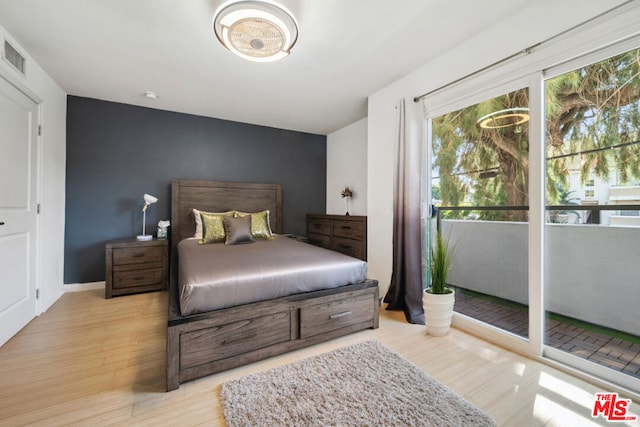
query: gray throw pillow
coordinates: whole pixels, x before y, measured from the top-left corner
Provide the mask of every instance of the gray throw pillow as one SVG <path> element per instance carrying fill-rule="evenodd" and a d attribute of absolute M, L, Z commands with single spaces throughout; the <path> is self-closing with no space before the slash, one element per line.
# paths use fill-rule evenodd
<path fill-rule="evenodd" d="M 225 245 L 231 245 L 249 243 L 255 242 L 251 232 L 251 216 L 233 218 L 224 216 L 223 218 L 226 235 Z"/>

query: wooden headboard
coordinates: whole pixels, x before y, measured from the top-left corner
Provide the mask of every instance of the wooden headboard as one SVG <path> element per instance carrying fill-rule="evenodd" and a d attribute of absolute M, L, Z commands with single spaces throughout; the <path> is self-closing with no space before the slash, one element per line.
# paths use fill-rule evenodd
<path fill-rule="evenodd" d="M 211 212 L 223 212 L 231 210 L 236 210 L 246 212 L 270 211 L 270 221 L 272 229 L 275 233 L 283 233 L 281 184 L 246 183 L 173 179 L 172 184 L 171 229 L 172 249 L 176 246 L 178 242 L 185 238 L 192 237 L 195 231 L 195 222 L 192 209 L 196 209 Z"/>

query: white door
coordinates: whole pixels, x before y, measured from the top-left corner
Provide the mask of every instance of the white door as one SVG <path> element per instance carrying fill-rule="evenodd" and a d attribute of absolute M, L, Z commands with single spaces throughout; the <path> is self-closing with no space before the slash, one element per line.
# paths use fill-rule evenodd
<path fill-rule="evenodd" d="M 33 101 L 6 81 L 0 77 L 0 346 L 6 342 L 36 315 L 36 243 L 37 219 L 37 143 L 38 107 Z"/>

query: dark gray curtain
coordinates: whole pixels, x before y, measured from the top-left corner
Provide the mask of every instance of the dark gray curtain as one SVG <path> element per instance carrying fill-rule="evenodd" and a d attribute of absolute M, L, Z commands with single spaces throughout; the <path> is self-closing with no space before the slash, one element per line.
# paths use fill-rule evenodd
<path fill-rule="evenodd" d="M 407 134 L 407 125 L 405 103 L 404 99 L 399 102 L 397 109 L 397 149 L 393 204 L 394 208 L 393 253 L 393 268 L 390 287 L 384 299 L 388 310 L 403 310 L 409 323 L 424 324 L 424 316 L 422 306 L 422 294 L 423 290 L 422 277 L 421 196 L 421 167 L 422 163 L 421 136 L 414 133 Z"/>

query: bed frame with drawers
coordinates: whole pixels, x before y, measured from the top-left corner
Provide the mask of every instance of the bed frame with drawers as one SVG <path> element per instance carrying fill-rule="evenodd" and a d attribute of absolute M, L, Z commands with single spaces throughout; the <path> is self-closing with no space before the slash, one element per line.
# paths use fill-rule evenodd
<path fill-rule="evenodd" d="M 181 316 L 178 302 L 177 243 L 184 238 L 191 237 L 194 232 L 193 208 L 205 211 L 220 212 L 236 209 L 246 212 L 255 212 L 267 209 L 271 212 L 271 225 L 275 233 L 282 233 L 282 202 L 280 185 L 186 180 L 172 180 L 171 255 L 169 309 L 167 341 L 167 391 L 177 389 L 181 383 L 321 342 L 367 328 L 378 328 L 378 281 L 369 279 L 365 281 L 336 288 L 305 293 L 187 316 Z"/>

